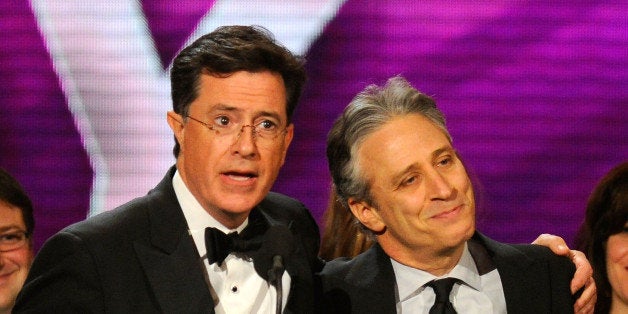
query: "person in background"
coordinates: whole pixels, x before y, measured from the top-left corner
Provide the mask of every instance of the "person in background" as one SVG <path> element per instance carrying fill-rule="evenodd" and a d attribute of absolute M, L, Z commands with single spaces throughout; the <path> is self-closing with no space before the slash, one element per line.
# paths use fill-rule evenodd
<path fill-rule="evenodd" d="M 375 240 L 370 233 L 364 231 L 362 226 L 353 216 L 349 210 L 345 208 L 342 202 L 335 193 L 335 189 L 331 188 L 328 205 L 323 215 L 323 227 L 321 245 L 319 256 L 323 259 L 328 261 L 340 257 L 353 257 L 367 250 L 373 244 Z"/>
<path fill-rule="evenodd" d="M 481 313 L 566 313 L 589 310 L 575 307 L 574 286 L 570 284 L 575 267 L 567 258 L 554 255 L 548 248 L 532 245 L 507 245 L 490 239 L 475 230 L 475 199 L 470 179 L 454 148 L 442 114 L 431 99 L 413 88 L 402 77 L 394 77 L 384 87 L 370 86 L 353 100 L 336 121 L 328 136 L 327 157 L 336 192 L 358 220 L 375 235 L 377 242 L 365 252 L 352 259 L 340 258 L 327 263 L 318 278 L 322 287 L 322 312 L 337 313 L 428 313 Z"/>
<path fill-rule="evenodd" d="M 11 313 L 17 296 L 23 285 L 34 257 L 33 249 L 32 236 L 35 227 L 32 202 L 16 179 L 3 169 L 0 168 L 0 314 L 6 314 Z"/>
<path fill-rule="evenodd" d="M 595 308 L 595 313 L 628 313 L 628 162 L 624 162 L 611 170 L 604 176 L 592 192 L 587 203 L 585 218 L 577 237 L 577 245 L 586 253 L 592 264 L 597 288 L 597 302 Z"/>
<path fill-rule="evenodd" d="M 317 225 L 307 208 L 296 200 L 270 191 L 283 163 L 294 133 L 291 117 L 298 103 L 305 79 L 304 60 L 276 42 L 270 32 L 258 26 L 223 26 L 201 37 L 182 50 L 174 60 L 170 75 L 173 110 L 166 113 L 166 120 L 174 135 L 176 164 L 168 170 L 163 180 L 146 195 L 114 209 L 68 227 L 55 235 L 40 249 L 24 287 L 16 302 L 15 312 L 100 313 L 309 313 L 314 309 L 313 273 L 322 266 L 318 257 L 320 237 Z M 282 258 L 275 264 L 276 255 Z"/>

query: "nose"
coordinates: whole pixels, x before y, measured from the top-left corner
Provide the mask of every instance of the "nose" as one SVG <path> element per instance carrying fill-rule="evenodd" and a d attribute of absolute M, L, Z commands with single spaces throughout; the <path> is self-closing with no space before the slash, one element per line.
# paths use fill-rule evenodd
<path fill-rule="evenodd" d="M 255 156 L 257 152 L 256 140 L 255 127 L 254 125 L 243 125 L 241 129 L 237 134 L 234 142 L 232 146 L 232 151 L 234 154 L 238 154 L 244 157 L 248 157 Z M 250 128 L 250 134 L 244 130 L 247 128 Z"/>
<path fill-rule="evenodd" d="M 445 175 L 434 169 L 428 176 L 427 181 L 427 192 L 431 200 L 447 200 L 451 198 L 454 193 L 454 189 L 451 183 L 449 178 Z"/>

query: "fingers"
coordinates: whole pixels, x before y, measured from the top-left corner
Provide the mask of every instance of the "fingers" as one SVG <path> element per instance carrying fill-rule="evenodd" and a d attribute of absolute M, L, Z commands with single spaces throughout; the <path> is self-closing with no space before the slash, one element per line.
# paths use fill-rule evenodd
<path fill-rule="evenodd" d="M 590 277 L 586 284 L 585 289 L 580 297 L 574 304 L 574 313 L 583 314 L 594 314 L 595 304 L 597 297 L 596 286 L 594 281 L 592 277 Z"/>
<path fill-rule="evenodd" d="M 595 284 L 592 278 L 593 270 L 589 262 L 586 257 L 582 252 L 575 250 L 570 250 L 570 257 L 573 263 L 575 264 L 576 270 L 570 286 L 572 294 L 579 290 L 581 288 L 587 285 L 587 289 L 592 283 L 595 292 Z"/>
<path fill-rule="evenodd" d="M 531 243 L 533 244 L 545 246 L 549 248 L 557 255 L 566 256 L 570 257 L 570 252 L 568 247 L 565 241 L 560 237 L 554 235 L 548 234 L 541 234 Z"/>

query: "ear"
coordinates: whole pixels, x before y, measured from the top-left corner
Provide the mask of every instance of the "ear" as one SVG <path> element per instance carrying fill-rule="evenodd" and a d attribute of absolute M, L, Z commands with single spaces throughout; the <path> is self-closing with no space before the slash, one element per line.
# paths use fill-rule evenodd
<path fill-rule="evenodd" d="M 183 141 L 184 137 L 184 129 L 183 118 L 180 114 L 176 113 L 173 111 L 168 111 L 167 114 L 167 122 L 174 134 L 180 146 Z"/>
<path fill-rule="evenodd" d="M 348 204 L 350 209 L 354 216 L 365 226 L 376 234 L 379 234 L 384 231 L 386 226 L 377 209 L 373 207 L 367 203 L 363 201 L 358 201 L 353 198 L 348 198 Z"/>
<path fill-rule="evenodd" d="M 284 164 L 285 158 L 287 154 L 288 149 L 290 145 L 294 135 L 294 124 L 290 123 L 287 127 L 286 130 L 286 134 L 284 137 L 284 143 L 283 150 L 282 154 L 283 154 L 281 162 L 282 166 Z"/>

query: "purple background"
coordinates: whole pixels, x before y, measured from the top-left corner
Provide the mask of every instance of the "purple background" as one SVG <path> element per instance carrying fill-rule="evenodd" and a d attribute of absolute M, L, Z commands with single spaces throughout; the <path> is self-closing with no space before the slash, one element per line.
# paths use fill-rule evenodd
<path fill-rule="evenodd" d="M 625 1 L 587 1 L 547 3 L 539 1 L 495 1 L 485 4 L 470 1 L 444 5 L 439 1 L 357 1 L 347 0 L 307 53 L 309 79 L 302 102 L 295 115 L 296 133 L 288 158 L 274 189 L 300 199 L 319 220 L 326 205 L 330 181 L 325 158 L 325 137 L 334 119 L 354 95 L 370 83 L 382 84 L 390 76 L 400 74 L 406 77 L 420 90 L 434 97 L 446 116 L 454 142 L 475 179 L 479 205 L 479 229 L 499 240 L 513 242 L 529 242 L 542 232 L 557 234 L 571 242 L 581 220 L 588 195 L 598 180 L 615 165 L 628 159 L 628 5 Z M 66 225 L 84 219 L 89 209 L 93 173 L 32 11 L 26 1 L 3 1 L 0 5 L 0 151 L 0 165 L 19 179 L 33 199 L 36 209 L 36 247 Z M 194 29 L 196 23 L 214 3 L 142 1 L 142 6 L 162 63 L 167 64 Z"/>

